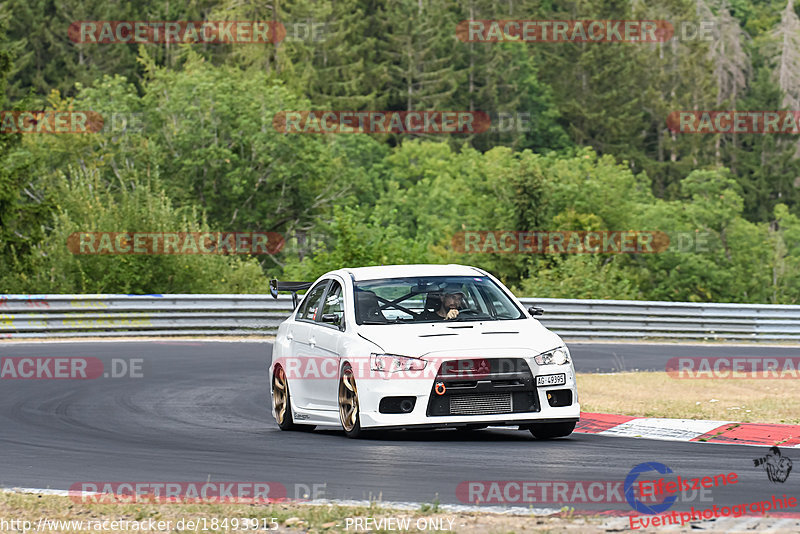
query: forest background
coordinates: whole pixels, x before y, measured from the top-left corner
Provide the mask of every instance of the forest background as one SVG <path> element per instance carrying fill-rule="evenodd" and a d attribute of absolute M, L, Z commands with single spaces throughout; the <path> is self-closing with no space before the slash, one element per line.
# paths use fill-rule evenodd
<path fill-rule="evenodd" d="M 137 118 L 138 127 L 118 122 L 95 134 L 0 134 L 0 287 L 3 293 L 262 293 L 270 277 L 310 280 L 332 268 L 395 263 L 464 263 L 488 269 L 522 296 L 770 303 L 800 303 L 800 162 L 797 136 L 768 134 L 678 134 L 667 128 L 667 116 L 677 110 L 800 110 L 800 10 L 792 0 L 568 0 L 391 0 L 273 0 L 273 4 L 220 0 L 112 2 L 97 0 L 8 0 L 0 4 L 0 96 L 3 110 L 94 110 L 106 117 Z M 703 236 L 702 246 L 673 247 L 655 254 L 514 254 L 464 253 L 452 245 L 459 231 L 661 231 L 670 235 Z M 277 44 L 98 44 L 73 42 L 67 32 L 71 23 L 83 20 L 276 20 L 286 26 L 287 37 Z M 271 125 L 275 114 L 286 110 L 484 111 L 494 119 L 492 130 L 472 135 L 398 134 L 283 134 Z M 563 19 L 669 20 L 677 30 L 672 40 L 656 43 L 480 43 L 460 41 L 455 32 L 459 22 L 473 19 Z M 286 244 L 276 255 L 74 255 L 66 246 L 73 232 L 166 232 L 207 231 L 279 231 Z M 713 27 L 712 38 L 698 30 Z"/>

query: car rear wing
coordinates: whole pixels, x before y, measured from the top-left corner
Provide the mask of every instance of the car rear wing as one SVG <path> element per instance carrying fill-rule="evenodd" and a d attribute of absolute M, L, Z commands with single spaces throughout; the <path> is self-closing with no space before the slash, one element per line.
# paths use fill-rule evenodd
<path fill-rule="evenodd" d="M 270 279 L 270 293 L 276 300 L 278 297 L 278 292 L 291 292 L 292 294 L 293 310 L 298 306 L 298 299 L 297 292 L 307 290 L 312 286 L 313 282 L 306 282 L 286 281 L 282 282 L 275 279 Z"/>

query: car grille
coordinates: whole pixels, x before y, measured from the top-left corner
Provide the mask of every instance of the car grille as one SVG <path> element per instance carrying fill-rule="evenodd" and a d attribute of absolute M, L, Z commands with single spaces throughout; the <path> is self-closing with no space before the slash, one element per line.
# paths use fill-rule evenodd
<path fill-rule="evenodd" d="M 484 415 L 491 414 L 512 413 L 512 395 L 509 393 L 485 393 L 483 394 L 476 394 L 456 395 L 450 396 L 450 415 Z"/>
<path fill-rule="evenodd" d="M 539 412 L 540 408 L 534 378 L 526 361 L 521 358 L 485 358 L 487 359 L 455 360 L 443 362 L 432 385 L 426 415 L 431 417 L 446 416 L 475 416 L 497 414 L 524 413 Z"/>

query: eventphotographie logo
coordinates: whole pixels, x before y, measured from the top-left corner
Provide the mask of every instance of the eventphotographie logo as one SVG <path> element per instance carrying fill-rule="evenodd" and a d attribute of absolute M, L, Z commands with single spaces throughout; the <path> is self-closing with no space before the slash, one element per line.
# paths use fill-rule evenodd
<path fill-rule="evenodd" d="M 777 483 L 785 483 L 792 469 L 792 461 L 787 457 L 783 456 L 780 450 L 777 446 L 773 446 L 765 456 L 753 460 L 755 467 L 761 467 L 765 470 L 770 481 Z"/>
<path fill-rule="evenodd" d="M 636 511 L 643 514 L 654 515 L 664 512 L 670 508 L 674 504 L 677 499 L 677 495 L 668 495 L 661 503 L 647 503 L 642 501 L 637 494 L 635 490 L 638 485 L 638 479 L 640 475 L 653 471 L 660 474 L 668 474 L 673 472 L 669 467 L 661 463 L 655 462 L 645 462 L 634 466 L 628 474 L 624 482 L 624 492 L 626 500 L 631 507 Z"/>

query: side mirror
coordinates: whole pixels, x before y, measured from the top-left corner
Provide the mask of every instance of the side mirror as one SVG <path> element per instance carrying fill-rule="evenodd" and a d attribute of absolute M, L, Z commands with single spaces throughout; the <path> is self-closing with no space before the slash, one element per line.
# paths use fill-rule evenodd
<path fill-rule="evenodd" d="M 528 311 L 531 316 L 539 316 L 544 314 L 544 310 L 541 308 L 534 306 L 528 307 Z"/>
<path fill-rule="evenodd" d="M 322 322 L 324 323 L 328 323 L 336 325 L 338 325 L 340 321 L 338 315 L 336 314 L 330 313 L 328 314 L 323 314 L 321 318 Z"/>

